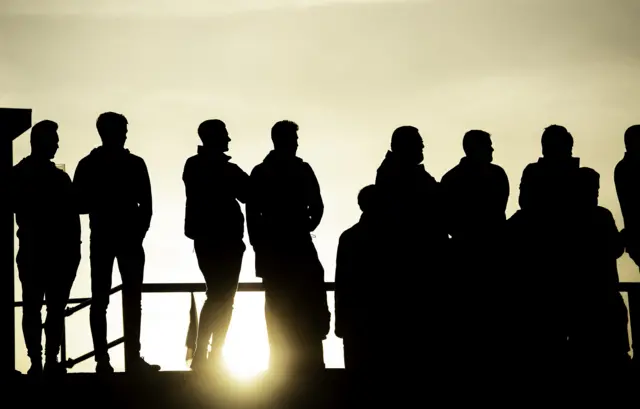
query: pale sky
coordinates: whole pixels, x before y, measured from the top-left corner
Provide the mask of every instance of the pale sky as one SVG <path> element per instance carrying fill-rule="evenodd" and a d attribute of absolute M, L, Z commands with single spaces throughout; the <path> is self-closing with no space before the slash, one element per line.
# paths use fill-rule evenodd
<path fill-rule="evenodd" d="M 636 0 L 526 0 L 340 1 L 229 0 L 225 1 L 112 0 L 108 1 L 0 0 L 0 106 L 33 108 L 34 121 L 51 118 L 60 124 L 61 147 L 55 162 L 65 163 L 71 176 L 79 159 L 100 143 L 94 121 L 101 112 L 112 110 L 125 114 L 130 122 L 128 147 L 148 162 L 154 193 L 154 216 L 146 244 L 147 257 L 146 282 L 202 282 L 190 241 L 183 236 L 184 196 L 181 174 L 185 159 L 196 152 L 198 124 L 209 117 L 226 121 L 232 139 L 230 155 L 247 173 L 264 158 L 271 146 L 268 129 L 279 119 L 292 119 L 300 125 L 300 155 L 313 166 L 319 178 L 326 205 L 325 217 L 315 236 L 328 281 L 333 281 L 335 253 L 339 234 L 358 220 L 357 190 L 374 180 L 375 172 L 388 147 L 391 132 L 399 125 L 417 125 L 425 139 L 425 167 L 438 179 L 462 157 L 461 137 L 470 128 L 484 129 L 493 135 L 496 163 L 506 168 L 511 184 L 509 215 L 516 210 L 519 178 L 524 167 L 540 156 L 540 133 L 551 123 L 565 125 L 575 137 L 575 155 L 602 175 L 601 204 L 614 212 L 619 228 L 623 226 L 613 184 L 613 169 L 624 153 L 622 135 L 627 127 L 640 121 L 640 3 Z M 189 296 L 154 295 L 143 298 L 143 354 L 170 369 L 182 366 Z M 256 349 L 255 360 L 264 359 L 265 342 L 261 295 L 240 294 L 230 340 L 239 354 Z M 91 350 L 87 310 L 68 320 L 69 355 L 75 357 Z M 76 297 L 89 296 L 88 228 L 85 220 L 83 259 L 72 294 Z M 327 366 L 342 366 L 340 342 L 332 336 L 326 343 Z M 120 336 L 120 297 L 115 297 L 110 308 L 110 340 Z M 620 278 L 625 281 L 640 281 L 638 270 L 625 255 L 620 261 Z M 255 281 L 252 251 L 245 255 L 241 281 Z M 16 161 L 29 154 L 28 137 L 19 138 L 14 147 Z M 18 366 L 25 371 L 28 367 L 21 334 L 18 330 Z M 113 352 L 114 363 L 121 366 L 121 352 Z M 94 370 L 92 361 L 77 370 Z"/>

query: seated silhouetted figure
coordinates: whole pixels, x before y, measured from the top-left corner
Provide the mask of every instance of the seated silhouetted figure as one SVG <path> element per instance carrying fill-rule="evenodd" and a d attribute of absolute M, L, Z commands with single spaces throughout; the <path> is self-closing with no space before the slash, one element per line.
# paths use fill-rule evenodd
<path fill-rule="evenodd" d="M 508 238 L 516 248 L 509 253 L 519 255 L 511 266 L 520 276 L 529 278 L 520 300 L 529 300 L 522 304 L 524 318 L 522 322 L 527 322 L 528 328 L 526 357 L 531 359 L 530 364 L 541 365 L 543 361 L 553 365 L 563 364 L 567 350 L 568 325 L 567 320 L 570 284 L 569 279 L 576 267 L 579 254 L 576 246 L 577 230 L 575 212 L 577 203 L 576 190 L 579 159 L 572 157 L 573 137 L 563 126 L 551 125 L 544 130 L 542 137 L 542 158 L 526 167 L 521 178 L 519 200 L 521 211 L 515 215 L 513 225 L 525 226 L 518 232 L 519 238 Z"/>
<path fill-rule="evenodd" d="M 66 307 L 80 260 L 80 218 L 74 202 L 71 179 L 65 172 L 57 168 L 52 161 L 58 149 L 58 126 L 54 121 L 45 120 L 34 125 L 31 132 L 31 154 L 13 167 L 13 191 L 11 199 L 18 227 L 19 250 L 16 258 L 24 303 L 22 324 L 25 342 L 31 363 L 28 373 L 36 375 L 42 373 L 42 330 L 41 311 L 45 297 L 47 302 L 45 361 L 44 372 L 54 374 L 66 372 L 64 366 L 56 362 L 62 339 Z"/>
<path fill-rule="evenodd" d="M 379 293 L 382 287 L 379 268 L 378 257 L 380 250 L 376 216 L 376 185 L 370 185 L 363 188 L 358 195 L 358 203 L 362 213 L 360 221 L 342 233 L 338 244 L 335 281 L 335 335 L 343 340 L 345 366 L 346 370 L 375 370 L 376 358 L 383 344 L 378 342 L 380 338 L 379 325 L 380 316 L 376 312 L 380 308 Z"/>
<path fill-rule="evenodd" d="M 237 289 L 243 256 L 246 247 L 243 241 L 244 229 L 244 218 L 239 202 L 246 203 L 249 189 L 249 177 L 240 167 L 230 162 L 231 157 L 226 155 L 230 139 L 224 122 L 217 120 L 206 120 L 199 126 L 198 131 L 202 144 L 198 149 L 198 153 L 187 160 L 184 168 L 183 177 L 186 193 L 185 235 L 193 241 L 198 264 L 207 285 L 207 296 L 201 312 L 195 353 L 191 367 L 195 370 L 203 369 L 207 361 L 209 340 L 212 339 L 211 355 L 215 364 L 221 361 L 223 347 L 232 314 L 234 298 Z"/>
<path fill-rule="evenodd" d="M 125 360 L 129 365 L 127 371 L 158 371 L 161 367 L 147 364 L 140 356 L 141 299 L 145 260 L 143 241 L 149 228 L 152 215 L 152 198 L 149 174 L 144 160 L 124 148 L 127 137 L 128 123 L 123 115 L 111 111 L 98 116 L 96 125 L 103 145 L 94 149 L 78 163 L 74 179 L 81 214 L 88 214 L 90 219 L 90 252 L 92 301 L 90 313 L 90 321 L 98 373 L 113 373 L 107 346 L 107 328 L 106 315 L 112 284 L 113 267 L 116 258 L 122 279 L 123 315 L 125 334 Z"/>
<path fill-rule="evenodd" d="M 273 126 L 271 132 L 274 149 L 251 172 L 251 195 L 247 207 L 247 224 L 250 241 L 255 251 L 256 275 L 262 278 L 265 292 L 265 315 L 270 347 L 270 368 L 277 370 L 310 369 L 324 368 L 322 340 L 328 335 L 330 316 L 324 284 L 324 269 L 318 257 L 311 235 L 322 219 L 324 208 L 319 185 L 311 166 L 297 156 L 298 125 L 290 121 L 280 121 Z"/>
<path fill-rule="evenodd" d="M 595 170 L 581 167 L 579 175 L 579 226 L 578 244 L 580 252 L 576 274 L 571 280 L 574 285 L 571 298 L 571 328 L 569 336 L 570 345 L 575 364 L 580 368 L 580 372 L 591 369 L 598 372 L 604 369 L 621 368 L 629 359 L 629 342 L 627 329 L 628 319 L 627 310 L 618 288 L 619 280 L 617 268 L 617 260 L 624 252 L 623 241 L 610 210 L 598 205 L 600 176 Z"/>
<path fill-rule="evenodd" d="M 624 232 L 626 249 L 629 255 L 638 266 L 640 266 L 640 125 L 633 125 L 626 130 L 624 137 L 626 152 L 623 159 L 617 164 L 614 175 L 616 189 L 624 221 Z"/>
<path fill-rule="evenodd" d="M 448 335 L 441 325 L 448 321 L 444 313 L 443 304 L 446 298 L 443 264 L 446 260 L 447 237 L 444 227 L 437 182 L 425 169 L 422 163 L 424 144 L 418 129 L 411 126 L 401 126 L 394 131 L 391 140 L 391 148 L 377 171 L 376 184 L 380 207 L 381 238 L 385 249 L 380 264 L 387 272 L 384 276 L 389 277 L 384 293 L 379 294 L 379 302 L 386 307 L 386 316 L 380 319 L 381 330 L 388 336 L 384 353 L 393 354 L 386 362 L 390 364 L 410 367 L 419 366 L 430 354 L 434 360 L 449 357 L 441 350 L 449 343 L 444 341 Z"/>
<path fill-rule="evenodd" d="M 452 238 L 452 250 L 456 256 L 450 261 L 455 268 L 452 279 L 456 281 L 456 299 L 454 307 L 457 312 L 455 319 L 459 322 L 454 326 L 460 334 L 454 342 L 460 344 L 458 355 L 466 360 L 487 357 L 493 361 L 497 357 L 488 350 L 498 345 L 493 336 L 497 334 L 497 328 L 504 328 L 504 323 L 499 318 L 498 310 L 509 307 L 499 301 L 503 293 L 504 277 L 499 273 L 497 260 L 506 220 L 505 213 L 510 190 L 508 177 L 500 166 L 493 164 L 493 149 L 490 134 L 480 130 L 471 130 L 464 135 L 463 146 L 465 157 L 461 159 L 460 163 L 444 175 L 440 183 L 446 215 L 447 230 Z"/>

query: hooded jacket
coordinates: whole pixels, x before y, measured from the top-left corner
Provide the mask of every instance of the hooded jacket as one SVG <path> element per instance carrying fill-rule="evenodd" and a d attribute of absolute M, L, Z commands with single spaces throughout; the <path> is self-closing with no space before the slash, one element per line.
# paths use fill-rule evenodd
<path fill-rule="evenodd" d="M 266 157 L 263 162 L 255 167 L 251 174 L 251 198 L 247 208 L 248 228 L 251 244 L 255 246 L 264 240 L 275 239 L 283 239 L 308 238 L 311 232 L 317 228 L 323 216 L 324 206 L 318 181 L 310 165 L 297 157 L 290 157 L 282 155 L 275 151 L 271 151 Z"/>
<path fill-rule="evenodd" d="M 191 157 L 186 161 L 183 173 L 183 180 L 186 192 L 185 222 L 184 231 L 186 236 L 194 240 L 202 239 L 213 240 L 242 240 L 244 233 L 244 217 L 239 202 L 246 204 L 249 192 L 249 176 L 238 166 L 230 162 L 230 157 L 221 153 L 211 152 L 201 145 L 198 149 L 198 154 Z"/>
<path fill-rule="evenodd" d="M 89 214 L 92 237 L 101 236 L 134 234 L 144 237 L 149 228 L 152 215 L 152 197 L 150 180 L 146 164 L 143 159 L 131 153 L 127 149 L 115 150 L 98 147 L 79 162 L 74 177 L 74 183 L 78 198 L 80 214 Z"/>

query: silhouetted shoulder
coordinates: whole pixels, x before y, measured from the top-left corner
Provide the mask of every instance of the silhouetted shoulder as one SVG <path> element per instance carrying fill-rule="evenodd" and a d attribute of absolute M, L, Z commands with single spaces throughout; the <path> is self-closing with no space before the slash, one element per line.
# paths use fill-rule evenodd
<path fill-rule="evenodd" d="M 611 211 L 605 207 L 599 206 L 596 209 L 596 214 L 598 218 L 604 221 L 606 220 L 607 221 L 614 225 L 616 225 L 615 219 Z"/>

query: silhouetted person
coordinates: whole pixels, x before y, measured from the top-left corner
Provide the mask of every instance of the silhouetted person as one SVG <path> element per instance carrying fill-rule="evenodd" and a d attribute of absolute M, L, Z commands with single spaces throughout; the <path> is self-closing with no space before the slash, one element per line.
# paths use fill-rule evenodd
<path fill-rule="evenodd" d="M 496 258 L 502 255 L 500 251 L 506 220 L 506 211 L 510 190 L 508 177 L 500 166 L 493 164 L 493 149 L 490 134 L 480 130 L 471 130 L 464 135 L 463 144 L 465 155 L 458 164 L 444 175 L 440 183 L 446 215 L 446 228 L 451 237 L 452 250 L 456 256 L 450 261 L 455 268 L 452 279 L 456 281 L 455 322 L 460 335 L 454 342 L 460 344 L 459 355 L 470 365 L 470 359 L 488 358 L 495 362 L 498 351 L 490 354 L 490 349 L 500 347 L 495 338 L 504 326 L 498 312 L 508 307 L 501 300 L 504 282 Z"/>
<path fill-rule="evenodd" d="M 392 133 L 391 148 L 377 171 L 376 184 L 380 207 L 381 239 L 385 249 L 380 265 L 387 270 L 385 292 L 379 295 L 379 302 L 386 307 L 385 317 L 381 319 L 381 337 L 385 337 L 386 346 L 385 353 L 393 354 L 394 360 L 387 359 L 385 364 L 406 367 L 426 365 L 425 359 L 430 359 L 429 365 L 437 365 L 436 361 L 448 359 L 448 353 L 443 350 L 450 343 L 445 340 L 449 336 L 443 325 L 448 319 L 443 315 L 445 298 L 445 276 L 442 265 L 446 260 L 447 236 L 445 231 L 438 183 L 425 169 L 423 163 L 423 140 L 417 128 L 410 126 L 401 126 Z M 382 330 L 388 324 L 393 330 Z"/>
<path fill-rule="evenodd" d="M 141 299 L 145 260 L 143 241 L 149 228 L 152 214 L 152 198 L 149 174 L 144 160 L 124 148 L 129 124 L 123 115 L 108 111 L 98 117 L 96 125 L 103 145 L 94 149 L 79 162 L 74 178 L 74 183 L 79 198 L 80 214 L 89 214 L 91 232 L 90 252 L 92 301 L 90 315 L 90 321 L 98 373 L 113 373 L 107 347 L 107 329 L 106 314 L 112 282 L 113 266 L 116 258 L 122 279 L 123 315 L 125 335 L 133 347 L 124 350 L 129 355 L 124 358 L 132 365 L 126 370 L 135 371 L 157 371 L 161 367 L 147 364 L 140 356 Z"/>
<path fill-rule="evenodd" d="M 376 208 L 377 204 L 375 184 L 363 188 L 358 195 L 358 203 L 362 213 L 359 221 L 340 235 L 337 253 L 335 283 L 335 335 L 343 340 L 345 368 L 349 370 L 374 370 L 377 363 L 376 357 L 384 343 L 376 342 L 380 339 L 379 326 L 380 315 L 375 312 L 380 309 L 379 296 L 380 284 L 379 270 L 378 255 L 380 254 Z"/>
<path fill-rule="evenodd" d="M 571 329 L 569 337 L 571 349 L 575 359 L 574 364 L 579 366 L 580 372 L 592 369 L 599 375 L 612 376 L 610 372 L 599 372 L 605 369 L 622 369 L 624 364 L 629 362 L 629 342 L 627 329 L 628 319 L 627 310 L 618 288 L 619 280 L 617 268 L 617 260 L 624 252 L 623 241 L 610 210 L 598 205 L 600 176 L 595 170 L 588 168 L 581 168 L 579 172 L 579 201 L 578 216 L 580 220 L 578 231 L 578 245 L 580 249 L 576 275 L 570 279 L 574 285 L 572 293 L 571 312 Z"/>
<path fill-rule="evenodd" d="M 34 125 L 31 132 L 31 154 L 13 167 L 13 194 L 11 198 L 18 228 L 19 250 L 16 258 L 24 303 L 22 325 L 26 345 L 31 364 L 28 374 L 42 374 L 42 330 L 41 311 L 45 297 L 47 303 L 45 361 L 44 372 L 53 374 L 66 372 L 64 366 L 56 361 L 62 339 L 66 307 L 80 260 L 80 220 L 74 201 L 71 179 L 65 172 L 57 168 L 52 161 L 58 149 L 59 138 L 57 132 L 58 126 L 54 121 L 46 120 Z"/>
<path fill-rule="evenodd" d="M 577 225 L 579 221 L 576 217 L 579 159 L 572 156 L 573 137 L 563 126 L 551 125 L 544 130 L 541 140 L 543 157 L 525 168 L 521 179 L 519 202 L 521 211 L 513 217 L 522 219 L 518 224 L 526 227 L 518 233 L 520 238 L 508 238 L 516 248 L 509 251 L 520 256 L 514 259 L 513 268 L 517 268 L 522 277 L 529 277 L 521 299 L 530 301 L 528 305 L 521 305 L 526 311 L 524 322 L 528 322 L 528 339 L 524 340 L 528 350 L 525 356 L 531 365 L 564 365 L 567 351 L 569 294 L 571 287 L 570 279 L 577 267 L 579 256 Z"/>
<path fill-rule="evenodd" d="M 328 335 L 330 316 L 324 284 L 324 270 L 319 260 L 311 235 L 320 223 L 324 209 L 319 185 L 311 166 L 296 156 L 298 125 L 290 121 L 280 121 L 273 126 L 271 132 L 274 148 L 251 173 L 251 197 L 247 205 L 247 217 L 249 237 L 255 252 L 257 276 L 262 278 L 265 291 L 265 313 L 270 349 L 270 368 L 287 370 L 297 368 L 313 369 L 324 368 L 322 340 Z"/>
<path fill-rule="evenodd" d="M 207 286 L 207 296 L 201 312 L 195 353 L 192 363 L 192 370 L 202 369 L 206 363 L 209 341 L 212 337 L 211 354 L 217 364 L 222 358 L 221 352 L 231 319 L 235 294 L 237 289 L 243 256 L 246 247 L 243 241 L 244 229 L 244 218 L 239 202 L 246 203 L 249 190 L 249 177 L 240 167 L 230 162 L 231 157 L 226 154 L 230 140 L 225 124 L 220 120 L 206 120 L 199 126 L 198 131 L 202 144 L 198 149 L 198 154 L 189 158 L 186 162 L 183 173 L 186 195 L 185 235 L 194 241 L 194 246 L 199 266 Z"/>
<path fill-rule="evenodd" d="M 616 166 L 614 176 L 616 189 L 624 221 L 624 232 L 626 249 L 629 255 L 636 264 L 640 267 L 640 125 L 633 125 L 626 130 L 624 137 L 626 151 L 624 157 Z"/>

